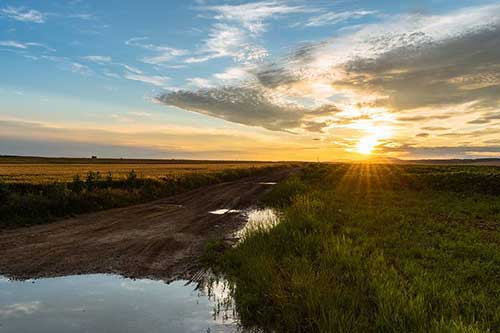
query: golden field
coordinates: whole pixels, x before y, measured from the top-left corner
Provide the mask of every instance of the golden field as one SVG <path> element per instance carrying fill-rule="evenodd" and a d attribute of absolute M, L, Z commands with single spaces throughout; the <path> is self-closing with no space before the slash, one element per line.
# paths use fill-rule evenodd
<path fill-rule="evenodd" d="M 59 182 L 71 181 L 75 175 L 80 175 L 83 179 L 89 171 L 99 172 L 104 176 L 111 172 L 114 179 L 125 178 L 133 169 L 140 178 L 148 178 L 169 177 L 182 174 L 196 172 L 214 172 L 226 169 L 238 169 L 276 165 L 276 163 L 268 162 L 208 161 L 188 161 L 184 160 L 180 161 L 170 160 L 130 160 L 108 159 L 104 160 L 100 159 L 58 159 L 36 158 L 16 158 L 0 157 L 0 181 L 11 183 L 12 182 L 38 183 Z"/>

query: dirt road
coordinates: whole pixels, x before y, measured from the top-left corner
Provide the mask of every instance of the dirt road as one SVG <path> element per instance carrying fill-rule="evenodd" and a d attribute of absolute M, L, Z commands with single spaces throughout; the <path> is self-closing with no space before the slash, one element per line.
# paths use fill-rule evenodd
<path fill-rule="evenodd" d="M 245 220 L 241 215 L 232 213 L 220 215 L 211 214 L 210 211 L 224 208 L 233 209 L 244 209 L 256 204 L 263 194 L 270 190 L 272 185 L 262 183 L 282 181 L 291 170 L 274 170 L 270 174 L 205 187 L 149 203 L 84 215 L 50 224 L 0 232 L 0 275 L 21 279 L 91 273 L 115 273 L 138 278 L 147 277 L 168 280 L 179 278 L 189 278 L 196 268 L 196 258 L 202 253 L 205 240 L 212 238 L 220 238 L 237 230 Z"/>

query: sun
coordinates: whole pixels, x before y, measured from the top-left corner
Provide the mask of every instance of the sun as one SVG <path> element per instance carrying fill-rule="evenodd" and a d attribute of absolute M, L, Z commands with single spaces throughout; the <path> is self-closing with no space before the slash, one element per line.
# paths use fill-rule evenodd
<path fill-rule="evenodd" d="M 371 154 L 373 150 L 376 146 L 378 143 L 378 137 L 374 135 L 375 136 L 368 136 L 360 139 L 360 140 L 357 146 L 357 152 L 361 154 L 367 155 Z"/>

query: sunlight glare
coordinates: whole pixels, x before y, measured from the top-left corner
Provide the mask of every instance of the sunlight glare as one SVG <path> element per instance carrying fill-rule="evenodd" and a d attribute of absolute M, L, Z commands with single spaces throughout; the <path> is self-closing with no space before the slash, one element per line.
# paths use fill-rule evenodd
<path fill-rule="evenodd" d="M 362 154 L 367 155 L 371 154 L 373 150 L 378 143 L 378 139 L 377 136 L 373 135 L 374 136 L 368 136 L 360 139 L 360 140 L 357 146 L 357 151 Z"/>

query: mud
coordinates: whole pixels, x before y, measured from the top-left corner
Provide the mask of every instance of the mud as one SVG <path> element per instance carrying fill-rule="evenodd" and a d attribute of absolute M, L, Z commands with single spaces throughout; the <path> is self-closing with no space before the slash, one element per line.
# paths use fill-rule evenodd
<path fill-rule="evenodd" d="M 264 194 L 273 188 L 265 183 L 282 181 L 292 170 L 273 170 L 267 175 L 246 178 L 235 181 L 204 187 L 178 195 L 144 204 L 84 215 L 49 224 L 0 232 L 0 274 L 11 278 L 22 279 L 96 273 L 112 273 L 134 278 L 150 278 L 168 281 L 179 279 L 190 279 L 198 269 L 197 259 L 202 252 L 207 239 L 221 238 L 238 230 L 244 222 L 244 217 L 240 214 L 213 214 L 209 212 L 221 209 L 242 210 L 257 204 Z"/>

